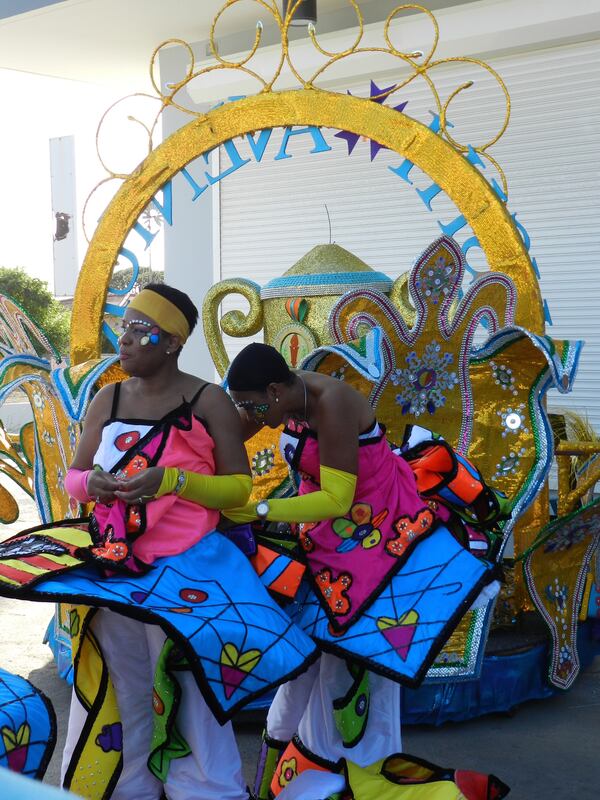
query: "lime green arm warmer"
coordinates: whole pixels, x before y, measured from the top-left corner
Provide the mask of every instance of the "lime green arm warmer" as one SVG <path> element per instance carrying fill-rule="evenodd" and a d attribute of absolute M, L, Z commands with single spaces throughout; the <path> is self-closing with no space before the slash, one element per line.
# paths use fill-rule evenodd
<path fill-rule="evenodd" d="M 291 498 L 268 500 L 270 509 L 266 520 L 277 522 L 317 522 L 343 516 L 350 510 L 355 493 L 357 476 L 353 474 L 325 466 L 320 466 L 320 478 L 321 490 Z M 228 509 L 222 513 L 235 522 L 249 522 L 257 519 L 256 503 L 250 503 L 240 508 Z"/>
<path fill-rule="evenodd" d="M 246 503 L 251 493 L 252 487 L 252 480 L 250 476 L 245 474 L 219 475 L 206 475 L 170 467 L 166 467 L 160 486 L 156 494 L 157 498 L 167 494 L 176 493 L 178 496 L 208 508 L 219 510 L 233 505 Z M 179 478 L 181 472 L 183 479 Z"/>

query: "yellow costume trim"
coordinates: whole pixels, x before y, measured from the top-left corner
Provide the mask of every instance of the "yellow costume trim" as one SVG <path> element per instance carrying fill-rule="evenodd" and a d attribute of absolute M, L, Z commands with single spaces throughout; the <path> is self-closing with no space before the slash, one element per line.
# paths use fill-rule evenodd
<path fill-rule="evenodd" d="M 89 714 L 65 775 L 65 786 L 79 797 L 91 800 L 109 796 L 121 770 L 122 751 L 115 749 L 102 749 L 96 742 L 97 738 L 105 736 L 119 721 L 119 713 L 115 693 L 99 643 L 90 629 L 89 623 L 96 610 L 74 605 L 71 611 L 72 642 L 75 670 L 75 690 L 80 701 Z"/>
<path fill-rule="evenodd" d="M 269 500 L 269 511 L 266 517 L 268 521 L 287 522 L 317 522 L 327 519 L 344 516 L 349 510 L 353 501 L 358 477 L 353 474 L 322 465 L 320 469 L 320 490 L 295 497 Z M 240 508 L 229 509 L 223 512 L 228 518 L 240 523 L 257 520 L 256 503 L 250 503 Z"/>
<path fill-rule="evenodd" d="M 212 509 L 222 509 L 229 506 L 242 505 L 248 501 L 252 488 L 252 480 L 250 476 L 245 474 L 219 475 L 205 475 L 189 471 L 185 471 L 172 467 L 164 468 L 163 478 L 155 497 L 160 497 L 166 494 L 174 493 L 183 498 Z M 185 477 L 180 481 L 180 473 Z"/>
<path fill-rule="evenodd" d="M 149 289 L 144 289 L 129 303 L 128 308 L 142 313 L 149 317 L 163 330 L 180 338 L 183 345 L 190 335 L 190 327 L 185 316 L 176 305 L 161 295 Z"/>

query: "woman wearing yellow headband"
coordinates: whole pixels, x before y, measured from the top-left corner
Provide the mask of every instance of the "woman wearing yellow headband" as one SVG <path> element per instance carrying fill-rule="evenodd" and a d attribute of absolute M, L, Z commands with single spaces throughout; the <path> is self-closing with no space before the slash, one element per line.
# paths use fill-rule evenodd
<path fill-rule="evenodd" d="M 223 508 L 230 496 L 248 496 L 251 484 L 247 457 L 243 447 L 239 418 L 226 393 L 219 387 L 179 369 L 178 355 L 197 322 L 198 312 L 189 297 L 175 288 L 161 284 L 150 284 L 129 303 L 122 320 L 119 342 L 119 357 L 122 369 L 131 377 L 127 381 L 104 387 L 95 397 L 87 413 L 84 429 L 69 475 L 67 488 L 77 492 L 81 478 L 73 483 L 72 473 L 86 473 L 84 491 L 89 498 L 107 503 L 120 500 L 128 504 L 142 505 L 176 490 L 177 496 L 191 499 L 211 509 Z M 165 419 L 182 405 L 186 401 L 197 421 L 201 419 L 214 442 L 215 475 L 203 475 L 169 466 L 148 466 L 138 471 L 121 471 L 118 477 L 99 461 L 105 459 L 110 437 L 106 431 L 107 424 L 119 428 L 117 454 L 129 436 L 132 443 L 152 423 Z M 144 537 L 134 543 L 133 554 L 145 563 L 152 563 L 157 556 L 175 554 L 182 544 L 188 545 L 199 538 L 198 533 L 187 539 L 184 533 L 169 536 L 170 545 L 167 549 L 160 535 L 146 529 Z M 216 513 L 210 518 L 216 522 Z"/>
<path fill-rule="evenodd" d="M 183 552 L 216 526 L 219 504 L 231 494 L 247 499 L 250 487 L 249 467 L 242 442 L 238 415 L 222 389 L 179 369 L 177 356 L 196 324 L 198 313 L 188 296 L 171 287 L 154 283 L 141 291 L 125 310 L 119 342 L 119 356 L 122 369 L 131 377 L 124 382 L 102 388 L 89 407 L 81 440 L 69 475 L 69 486 L 80 501 L 97 500 L 95 515 L 109 508 L 100 521 L 101 535 L 114 521 L 116 504 L 141 511 L 149 517 L 157 504 L 154 498 L 190 497 L 188 482 L 204 481 L 204 491 L 196 498 L 205 506 L 177 503 L 148 523 L 144 532 L 132 542 L 132 558 L 151 565 L 158 558 Z M 151 675 L 166 636 L 159 627 L 146 625 L 101 607 L 92 621 L 94 635 L 99 639 L 115 688 L 123 729 L 123 769 L 113 794 L 113 798 L 159 798 L 164 790 L 159 780 L 146 767 L 152 735 Z M 188 674 L 180 680 L 187 717 L 177 723 L 192 752 L 185 758 L 172 761 L 165 783 L 170 798 L 213 797 L 247 798 L 231 723 L 221 728 Z M 192 414 L 191 447 L 187 448 L 177 428 L 169 438 L 171 454 L 165 465 L 113 470 L 126 449 L 148 434 L 149 427 L 180 409 L 187 400 Z M 68 777 L 81 732 L 77 721 L 81 715 L 75 693 L 62 769 Z M 214 474 L 202 474 L 210 464 L 201 451 L 208 429 L 214 444 Z M 216 769 L 212 747 L 227 755 L 227 769 Z M 104 561 L 112 558 L 105 541 Z M 187 785 L 186 778 L 197 783 L 194 789 Z"/>
<path fill-rule="evenodd" d="M 215 530 L 221 509 L 245 503 L 250 496 L 251 481 L 239 414 L 222 388 L 179 369 L 178 355 L 197 322 L 198 312 L 188 296 L 170 286 L 151 284 L 138 294 L 124 312 L 118 357 L 129 380 L 103 387 L 91 402 L 75 458 L 65 480 L 66 491 L 84 505 L 93 505 L 87 529 L 60 526 L 32 530 L 0 545 L 9 549 L 12 564 L 36 554 L 40 575 L 14 569 L 4 584 L 0 551 L 0 583 L 28 599 L 80 603 L 92 608 L 74 628 L 75 682 L 63 763 L 63 785 L 90 800 L 160 800 L 248 800 L 230 718 L 242 705 L 303 669 L 314 654 L 313 642 L 294 626 L 269 596 L 241 549 Z M 109 691 L 108 677 L 115 691 L 116 707 Z M 23 578 L 16 590 L 14 575 Z"/>

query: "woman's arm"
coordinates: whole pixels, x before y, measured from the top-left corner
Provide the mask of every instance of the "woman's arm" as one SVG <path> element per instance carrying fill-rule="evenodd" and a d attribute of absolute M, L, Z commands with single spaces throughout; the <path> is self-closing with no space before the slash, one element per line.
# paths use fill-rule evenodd
<path fill-rule="evenodd" d="M 104 387 L 96 394 L 91 403 L 86 414 L 81 436 L 70 470 L 83 471 L 93 470 L 93 458 L 101 441 L 104 422 L 109 418 L 114 388 L 113 384 Z M 79 482 L 87 493 L 90 499 L 98 498 L 105 502 L 112 502 L 115 497 L 114 493 L 119 485 L 118 481 L 109 473 L 102 470 L 94 470 Z M 87 498 L 77 495 L 75 498 L 85 503 Z"/>
<path fill-rule="evenodd" d="M 244 431 L 242 419 L 228 394 L 221 388 L 212 384 L 202 394 L 197 403 L 196 413 L 206 420 L 210 434 L 215 444 L 215 475 L 203 475 L 185 471 L 183 478 L 179 469 L 177 477 L 169 470 L 165 470 L 165 477 L 157 494 L 166 493 L 164 483 L 169 482 L 170 492 L 174 478 L 176 483 L 174 488 L 179 496 L 210 508 L 221 509 L 247 502 L 252 490 L 252 480 L 246 451 L 244 447 Z"/>
<path fill-rule="evenodd" d="M 316 410 L 320 465 L 320 490 L 293 498 L 270 500 L 266 519 L 270 521 L 291 522 L 315 522 L 345 515 L 351 507 L 356 487 L 358 466 L 358 440 L 361 405 L 346 387 L 337 383 L 321 395 Z M 237 522 L 248 522 L 257 518 L 255 503 L 243 507 L 226 510 L 225 515 Z"/>
<path fill-rule="evenodd" d="M 131 504 L 140 498 L 149 499 L 167 494 L 174 494 L 208 508 L 221 509 L 246 503 L 251 493 L 252 483 L 248 461 L 243 442 L 242 424 L 238 413 L 228 395 L 217 386 L 211 385 L 204 391 L 192 411 L 205 420 L 215 445 L 215 475 L 206 475 L 173 467 L 148 469 L 128 481 L 115 496 Z"/>
<path fill-rule="evenodd" d="M 358 470 L 358 439 L 360 431 L 361 397 L 353 390 L 335 379 L 332 386 L 321 394 L 316 410 L 316 426 L 318 437 L 320 466 L 325 466 L 351 474 L 356 475 Z"/>
<path fill-rule="evenodd" d="M 245 433 L 242 420 L 230 397 L 223 389 L 216 385 L 210 385 L 202 394 L 197 403 L 196 413 L 206 420 L 210 434 L 215 444 L 215 467 L 216 475 L 244 474 L 248 476 L 251 474 L 247 455 L 243 442 Z"/>
<path fill-rule="evenodd" d="M 95 396 L 91 402 L 85 417 L 82 432 L 75 455 L 71 464 L 73 468 L 82 470 L 90 469 L 94 466 L 93 459 L 101 440 L 103 423 L 109 418 L 114 388 L 113 384 L 102 388 Z"/>

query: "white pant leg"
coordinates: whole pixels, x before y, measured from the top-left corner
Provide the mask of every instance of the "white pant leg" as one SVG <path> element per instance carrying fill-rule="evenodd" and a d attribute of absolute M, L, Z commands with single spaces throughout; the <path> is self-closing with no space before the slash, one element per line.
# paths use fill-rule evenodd
<path fill-rule="evenodd" d="M 146 769 L 152 730 L 152 709 L 151 700 L 152 674 L 144 624 L 106 609 L 98 609 L 91 623 L 91 631 L 99 642 L 114 687 L 123 729 L 123 768 L 111 800 L 158 800 L 162 792 L 162 784 Z M 88 713 L 79 701 L 73 688 L 65 748 L 64 747 L 61 774 L 62 782 Z"/>
<path fill-rule="evenodd" d="M 62 756 L 61 771 L 61 786 L 64 785 L 65 774 L 70 763 L 74 749 L 80 737 L 84 725 L 87 718 L 87 712 L 81 704 L 73 686 L 72 690 L 66 738 Z"/>
<path fill-rule="evenodd" d="M 106 609 L 99 609 L 92 622 L 92 629 L 101 646 L 115 691 L 123 729 L 123 769 L 110 800 L 159 800 L 162 793 L 162 783 L 148 770 L 147 763 L 152 738 L 153 722 L 152 692 L 154 671 L 147 640 L 147 628 L 155 628 Z"/>
<path fill-rule="evenodd" d="M 344 747 L 340 733 L 337 729 L 333 715 L 333 701 L 344 695 L 352 683 L 345 661 L 329 654 L 323 654 L 320 658 L 318 675 L 306 704 L 302 706 L 304 712 L 298 726 L 300 740 L 314 753 L 333 762 L 345 757 L 361 766 L 366 766 L 393 753 L 402 752 L 400 713 L 400 687 L 396 682 L 369 672 L 370 700 L 368 722 L 362 739 L 352 748 Z"/>
<path fill-rule="evenodd" d="M 297 733 L 299 725 L 308 703 L 315 682 L 318 678 L 319 672 L 319 660 L 310 666 L 308 670 L 296 678 L 281 685 L 277 691 L 268 712 L 266 726 L 267 735 L 282 742 L 287 742 Z"/>
<path fill-rule="evenodd" d="M 187 757 L 172 760 L 165 785 L 165 792 L 170 800 L 247 800 L 248 796 L 242 776 L 242 764 L 231 722 L 221 727 L 207 705 L 190 671 L 181 671 L 176 676 L 181 688 L 181 701 L 176 720 L 177 728 L 192 750 Z M 165 635 L 159 627 L 146 626 L 151 662 L 155 665 L 165 640 Z"/>

